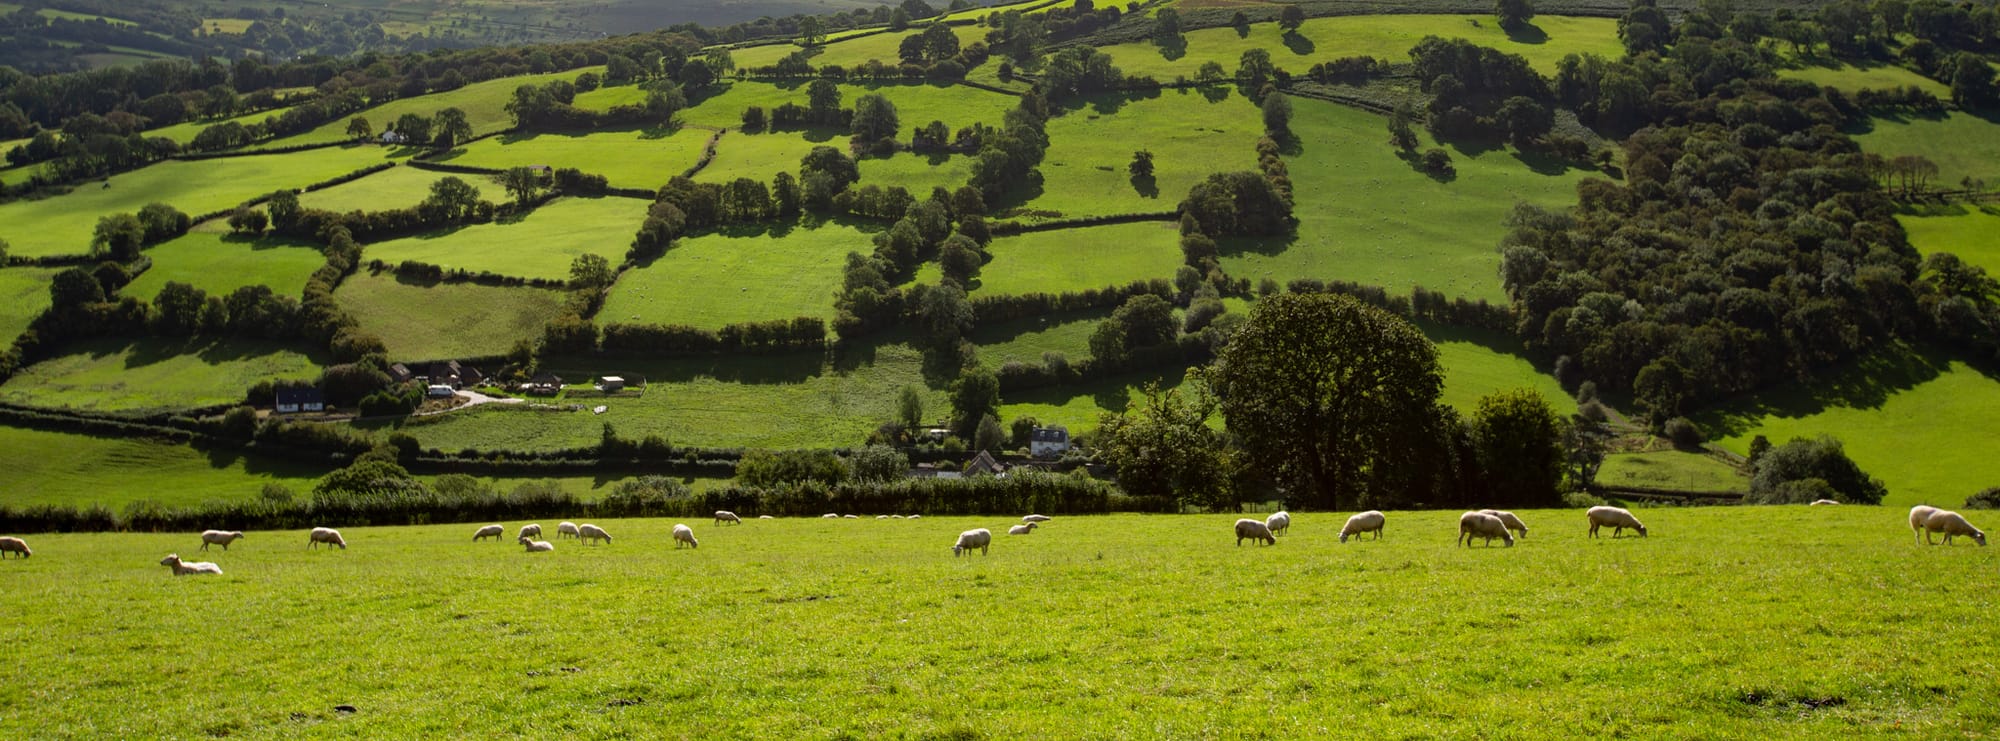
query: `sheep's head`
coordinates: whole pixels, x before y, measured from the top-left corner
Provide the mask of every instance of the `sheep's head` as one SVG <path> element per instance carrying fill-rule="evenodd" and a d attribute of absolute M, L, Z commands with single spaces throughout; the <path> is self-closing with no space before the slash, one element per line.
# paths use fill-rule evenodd
<path fill-rule="evenodd" d="M 1510 534 L 1503 530 L 1502 535 L 1503 540 L 1508 547 L 1511 547 L 1515 545 L 1515 538 Z"/>
<path fill-rule="evenodd" d="M 1341 543 L 1345 543 L 1350 533 L 1345 529 L 1339 534 L 1339 539 Z"/>
<path fill-rule="evenodd" d="M 1983 547 L 1987 545 L 1987 540 L 1985 534 L 1981 531 L 1974 528 L 1970 536 L 1970 537 L 1980 545 Z"/>
<path fill-rule="evenodd" d="M 1634 528 L 1642 537 L 1646 537 L 1649 535 L 1646 527 L 1635 522 Z"/>
<path fill-rule="evenodd" d="M 164 566 L 172 566 L 180 563 L 180 559 L 177 554 L 169 554 L 158 563 Z"/>

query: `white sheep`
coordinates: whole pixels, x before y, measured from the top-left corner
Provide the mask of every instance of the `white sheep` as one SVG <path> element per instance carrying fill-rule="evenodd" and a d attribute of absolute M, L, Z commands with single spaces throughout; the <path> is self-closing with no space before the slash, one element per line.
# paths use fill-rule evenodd
<path fill-rule="evenodd" d="M 231 542 L 245 537 L 243 533 L 239 531 L 206 530 L 201 535 L 202 543 L 200 550 L 207 551 L 210 544 L 221 545 L 227 551 Z"/>
<path fill-rule="evenodd" d="M 1622 529 L 1635 529 L 1643 538 L 1648 535 L 1647 528 L 1642 524 L 1626 509 L 1607 506 L 1595 506 L 1587 510 L 1586 514 L 1590 525 L 1589 535 L 1594 538 L 1598 536 L 1599 528 L 1603 526 L 1612 526 L 1614 530 L 1614 538 L 1622 536 Z"/>
<path fill-rule="evenodd" d="M 1379 540 L 1385 528 L 1386 518 L 1382 512 L 1372 510 L 1359 513 L 1348 518 L 1339 534 L 1340 542 L 1344 543 L 1351 535 L 1358 540 L 1360 534 L 1372 532 L 1376 535 L 1374 539 Z"/>
<path fill-rule="evenodd" d="M 980 528 L 962 532 L 952 548 L 955 557 L 973 549 L 979 549 L 983 555 L 989 555 L 989 548 L 992 536 L 991 532 L 984 528 Z"/>
<path fill-rule="evenodd" d="M 1507 547 L 1512 547 L 1515 541 L 1504 522 L 1495 515 L 1469 511 L 1462 514 L 1460 520 L 1459 535 L 1455 540 L 1455 545 L 1461 541 L 1465 546 L 1469 546 L 1472 539 L 1476 537 L 1484 537 L 1486 545 L 1490 547 L 1493 538 L 1502 538 Z"/>
<path fill-rule="evenodd" d="M 565 521 L 560 523 L 557 527 L 557 538 L 560 539 L 566 536 L 574 538 L 580 536 L 578 526 L 574 523 Z"/>
<path fill-rule="evenodd" d="M 322 543 L 332 546 L 337 546 L 344 550 L 347 546 L 341 534 L 336 530 L 330 528 L 316 527 L 309 534 L 309 549 L 315 548 Z"/>
<path fill-rule="evenodd" d="M 760 515 L 757 519 L 764 520 L 770 520 L 775 519 L 772 515 Z"/>
<path fill-rule="evenodd" d="M 482 539 L 489 537 L 493 538 L 497 542 L 501 541 L 504 531 L 504 526 L 496 524 L 482 527 L 476 530 L 473 540 L 477 542 Z"/>
<path fill-rule="evenodd" d="M 1237 520 L 1234 526 L 1238 547 L 1245 538 L 1271 545 L 1276 545 L 1276 539 L 1266 524 L 1258 520 L 1245 518 Z"/>
<path fill-rule="evenodd" d="M 822 519 L 840 519 L 840 515 L 836 513 L 828 513 L 821 515 Z"/>
<path fill-rule="evenodd" d="M 170 554 L 161 560 L 160 564 L 171 568 L 175 576 L 198 574 L 223 574 L 222 570 L 217 564 L 209 562 L 183 562 L 177 554 Z"/>
<path fill-rule="evenodd" d="M 905 519 L 903 515 L 897 514 L 888 515 L 890 519 Z"/>
<path fill-rule="evenodd" d="M 612 542 L 612 537 L 606 531 L 599 527 L 592 524 L 586 523 L 578 526 L 579 533 L 579 537 L 585 544 L 589 544 L 593 540 L 601 540 L 607 544 Z"/>
<path fill-rule="evenodd" d="M 4 558 L 6 553 L 18 553 L 23 558 L 32 557 L 32 551 L 23 539 L 11 537 L 0 537 L 0 558 Z"/>
<path fill-rule="evenodd" d="M 738 525 L 742 524 L 740 518 L 732 512 L 721 510 L 714 512 L 714 518 L 715 524 L 719 525 L 725 522 L 733 523 Z"/>
<path fill-rule="evenodd" d="M 673 528 L 672 536 L 677 542 L 677 548 L 686 547 L 698 548 L 698 542 L 695 537 L 691 528 L 684 524 L 678 524 Z"/>
<path fill-rule="evenodd" d="M 1031 522 L 1010 527 L 1008 533 L 1010 535 L 1030 535 L 1038 524 Z"/>
<path fill-rule="evenodd" d="M 542 528 L 538 523 L 525 525 L 518 531 L 518 538 L 528 539 L 539 538 L 542 534 Z"/>
<path fill-rule="evenodd" d="M 518 538 L 518 542 L 524 546 L 526 552 L 553 552 L 555 549 L 553 544 L 546 541 L 534 540 L 524 535 Z"/>
<path fill-rule="evenodd" d="M 1929 540 L 1929 533 L 1944 533 L 1944 545 L 1950 545 L 1953 537 L 1958 536 L 1969 537 L 1983 547 L 1987 544 L 1985 534 L 1966 520 L 1957 511 L 1939 510 L 1930 515 L 1926 520 L 1926 539 Z"/>
<path fill-rule="evenodd" d="M 1528 534 L 1528 527 L 1515 514 L 1509 511 L 1504 511 L 1485 509 L 1478 512 L 1494 516 L 1500 519 L 1507 529 L 1518 532 L 1518 537 L 1525 539 Z"/>
<path fill-rule="evenodd" d="M 888 515 L 884 514 L 885 515 L 877 515 L 874 519 L 881 520 L 885 520 L 890 519 Z"/>
<path fill-rule="evenodd" d="M 1932 542 L 1926 525 L 1930 516 L 1940 511 L 1938 508 L 1918 504 L 1911 509 L 1909 515 L 1909 523 L 1914 535 L 1920 543 Z"/>
<path fill-rule="evenodd" d="M 1289 527 L 1290 523 L 1290 518 L 1288 513 L 1284 511 L 1279 511 L 1269 516 L 1266 520 L 1265 524 L 1274 536 L 1285 534 Z"/>
<path fill-rule="evenodd" d="M 1022 523 L 1037 523 L 1048 522 L 1052 520 L 1050 517 L 1038 514 L 1030 514 L 1022 518 Z"/>
<path fill-rule="evenodd" d="M 1840 505 L 1841 502 L 1831 499 L 1819 499 L 1810 503 L 1810 506 L 1819 506 Z"/>
<path fill-rule="evenodd" d="M 907 517 L 907 519 L 915 520 L 922 519 L 922 516 L 914 514 Z"/>
<path fill-rule="evenodd" d="M 859 519 L 858 515 L 852 514 L 847 514 L 842 516 L 842 519 Z"/>

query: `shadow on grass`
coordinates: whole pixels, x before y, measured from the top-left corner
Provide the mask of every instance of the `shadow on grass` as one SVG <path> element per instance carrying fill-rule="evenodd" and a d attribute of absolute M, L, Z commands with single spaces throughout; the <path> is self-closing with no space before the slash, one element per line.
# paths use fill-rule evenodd
<path fill-rule="evenodd" d="M 1081 322 L 1096 323 L 1110 316 L 1114 310 L 1109 308 L 1102 308 L 1060 313 L 1038 317 L 1031 317 L 984 325 L 976 328 L 967 338 L 976 345 L 993 345 L 1011 342 L 1027 334 L 1045 331 L 1059 325 Z"/>
<path fill-rule="evenodd" d="M 1895 345 L 1821 373 L 1809 381 L 1789 384 L 1724 402 L 1696 416 L 1695 421 L 1712 435 L 1725 437 L 1743 434 L 1759 426 L 1765 417 L 1799 418 L 1814 415 L 1836 407 L 1863 409 L 1879 408 L 1892 396 L 1937 378 L 1950 369 L 1952 355 L 1938 348 Z"/>
<path fill-rule="evenodd" d="M 1305 56 L 1313 54 L 1317 49 L 1316 43 L 1295 31 L 1287 31 L 1282 37 L 1282 44 L 1295 55 Z"/>
<path fill-rule="evenodd" d="M 1142 197 L 1155 200 L 1161 194 L 1157 184 L 1156 178 L 1150 175 L 1144 176 L 1133 175 L 1130 179 L 1130 183 L 1138 194 Z"/>
<path fill-rule="evenodd" d="M 1532 23 L 1523 23 L 1511 28 L 1502 27 L 1510 41 L 1521 44 L 1538 45 L 1546 43 L 1549 37 L 1545 30 Z"/>
<path fill-rule="evenodd" d="M 1534 173 L 1547 176 L 1561 176 L 1573 170 L 1596 171 L 1596 168 L 1542 152 L 1518 150 L 1511 152 L 1514 158 Z"/>
<path fill-rule="evenodd" d="M 1144 370 L 1125 373 L 1086 383 L 1042 388 L 1016 392 L 1007 395 L 1006 402 L 1010 404 L 1037 404 L 1053 406 L 1064 406 L 1081 397 L 1089 397 L 1093 405 L 1106 412 L 1121 413 L 1128 408 L 1133 390 L 1143 387 L 1145 383 L 1157 381 L 1163 389 L 1178 387 L 1185 379 L 1186 368 L 1178 366 L 1171 369 Z"/>
<path fill-rule="evenodd" d="M 1298 242 L 1297 233 L 1277 236 L 1257 237 L 1242 236 L 1225 238 L 1218 241 L 1218 255 L 1224 258 L 1237 257 L 1249 255 L 1276 256 L 1285 252 Z"/>
<path fill-rule="evenodd" d="M 628 357 L 609 358 L 564 356 L 544 361 L 543 367 L 565 377 L 587 377 L 614 363 L 620 372 L 643 376 L 650 383 L 686 383 L 701 379 L 709 379 L 726 383 L 755 384 L 791 384 L 802 383 L 822 374 L 825 370 L 824 355 L 817 351 L 765 355 L 701 356 L 678 358 L 650 358 Z"/>

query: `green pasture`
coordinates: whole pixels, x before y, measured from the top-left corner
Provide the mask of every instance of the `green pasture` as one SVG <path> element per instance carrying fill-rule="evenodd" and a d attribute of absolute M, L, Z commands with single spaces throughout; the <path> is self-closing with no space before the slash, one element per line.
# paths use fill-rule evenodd
<path fill-rule="evenodd" d="M 120 293 L 150 302 L 168 282 L 180 282 L 202 289 L 212 296 L 222 296 L 244 286 L 265 285 L 278 295 L 298 299 L 311 273 L 326 263 L 318 245 L 307 242 L 275 237 L 254 238 L 211 232 L 192 232 L 184 236 L 149 249 L 146 254 L 152 261 L 152 267 L 134 279 Z"/>
<path fill-rule="evenodd" d="M 265 379 L 315 379 L 321 370 L 313 356 L 295 344 L 248 340 L 108 339 L 83 340 L 63 346 L 61 353 L 23 369 L 0 387 L 0 401 L 21 405 L 112 412 L 155 412 L 240 402 L 248 388 Z"/>
<path fill-rule="evenodd" d="M 246 32 L 250 26 L 257 22 L 249 19 L 235 18 L 203 18 L 202 25 L 212 33 L 242 34 Z"/>
<path fill-rule="evenodd" d="M 1173 211 L 1193 186 L 1212 173 L 1256 169 L 1255 144 L 1265 132 L 1258 108 L 1241 95 L 1225 90 L 1212 91 L 1224 97 L 1211 101 L 1198 91 L 1182 89 L 1131 95 L 1100 95 L 1066 105 L 1066 112 L 1051 119 L 1045 127 L 1051 144 L 1039 169 L 1044 178 L 1039 187 L 990 205 L 1003 215 L 1011 205 L 1030 209 L 1037 218 L 1070 218 L 1128 213 Z M 1127 173 L 1135 151 L 1143 149 L 1153 152 L 1155 171 L 1153 179 L 1141 182 Z"/>
<path fill-rule="evenodd" d="M 1898 220 L 1906 230 L 1910 243 L 1924 253 L 1949 252 L 1970 264 L 1983 267 L 1989 276 L 2000 278 L 2000 210 L 1992 207 L 1972 208 L 1955 204 L 1918 215 L 1909 213 L 1899 215 Z"/>
<path fill-rule="evenodd" d="M 925 199 L 937 187 L 954 190 L 969 183 L 974 162 L 973 157 L 962 155 L 923 155 L 907 152 L 899 152 L 886 157 L 871 156 L 860 159 L 857 164 L 860 176 L 857 186 L 876 185 L 883 187 L 902 187 L 918 199 Z"/>
<path fill-rule="evenodd" d="M 560 291 L 525 287 L 494 287 L 468 283 L 449 283 L 425 286 L 403 282 L 391 273 L 370 274 L 364 271 L 347 278 L 335 294 L 343 307 L 358 320 L 361 328 L 382 337 L 393 360 L 440 359 L 505 355 L 519 340 L 540 338 L 547 322 L 559 315 L 564 298 Z"/>
<path fill-rule="evenodd" d="M 693 177 L 696 181 L 724 183 L 745 177 L 769 185 L 778 172 L 791 172 L 796 178 L 802 160 L 817 146 L 831 146 L 846 152 L 849 137 L 843 134 L 837 135 L 831 129 L 814 129 L 809 131 L 783 131 L 748 134 L 737 131 L 726 131 L 717 142 L 716 156 Z"/>
<path fill-rule="evenodd" d="M 1060 353 L 1072 363 L 1091 357 L 1089 339 L 1101 322 L 1111 315 L 1111 310 L 1093 310 L 1059 315 L 1029 318 L 979 325 L 968 338 L 978 347 L 980 363 L 990 369 L 998 369 L 1010 361 L 1042 365 L 1044 353 Z"/>
<path fill-rule="evenodd" d="M 40 504 L 83 506 L 101 504 L 119 512 L 133 502 L 145 500 L 176 506 L 256 497 L 266 483 L 283 484 L 302 496 L 310 491 L 315 479 L 325 472 L 321 468 L 220 450 L 204 451 L 186 445 L 157 440 L 109 438 L 72 433 L 0 427 L 0 439 L 5 451 L 0 457 L 0 503 L 14 508 Z"/>
<path fill-rule="evenodd" d="M 491 178 L 474 175 L 446 173 L 422 169 L 405 165 L 389 168 L 336 186 L 298 195 L 301 206 L 344 213 L 352 211 L 378 211 L 413 207 L 428 198 L 431 187 L 435 182 L 446 177 L 457 177 L 479 188 L 484 198 L 498 202 L 508 197 L 503 188 Z"/>
<path fill-rule="evenodd" d="M 1552 208 L 1574 204 L 1574 183 L 1587 173 L 1535 155 L 1502 149 L 1481 150 L 1447 144 L 1458 174 L 1442 183 L 1415 168 L 1387 143 L 1387 120 L 1382 116 L 1331 103 L 1295 98 L 1292 128 L 1304 151 L 1285 156 L 1295 188 L 1295 214 L 1300 222 L 1295 235 L 1279 238 L 1228 240 L 1223 246 L 1223 265 L 1232 277 L 1284 282 L 1301 277 L 1342 280 L 1382 286 L 1400 294 L 1416 284 L 1457 297 L 1504 302 L 1497 244 L 1506 231 L 1504 222 L 1516 203 L 1523 200 Z M 1422 131 L 1423 150 L 1436 145 Z"/>
<path fill-rule="evenodd" d="M 1764 435 L 1775 445 L 1795 438 L 1831 434 L 1842 441 L 1848 454 L 1867 472 L 1881 479 L 1890 489 L 1884 505 L 1907 507 L 1919 503 L 1958 508 L 1969 495 L 2000 484 L 2000 459 L 1991 443 L 1992 416 L 2000 406 L 2000 381 L 1946 356 L 1894 348 L 1827 375 L 1817 381 L 1778 388 L 1722 406 L 1696 419 L 1709 435 L 1734 452 L 1745 455 L 1754 436 Z"/>
<path fill-rule="evenodd" d="M 893 67 L 901 64 L 899 49 L 904 38 L 922 33 L 929 26 L 921 22 L 912 24 L 910 30 L 903 32 L 878 33 L 859 37 L 836 40 L 822 45 L 817 53 L 809 52 L 809 63 L 815 67 L 837 65 L 851 69 L 871 60 L 878 60 Z M 732 56 L 739 69 L 750 69 L 774 65 L 786 56 L 802 49 L 795 44 L 775 44 L 734 51 Z M 951 26 L 962 48 L 976 41 L 984 41 L 989 28 L 978 26 Z"/>
<path fill-rule="evenodd" d="M 1940 117 L 1877 117 L 1868 122 L 1866 130 L 1852 135 L 1864 151 L 1886 157 L 1919 154 L 1940 166 L 1938 175 L 1933 181 L 1934 186 L 1956 189 L 1963 179 L 1970 177 L 1984 181 L 1989 189 L 2000 183 L 2000 122 L 1960 111 L 1954 111 Z"/>
<path fill-rule="evenodd" d="M 1282 32 L 1274 22 L 1250 25 L 1247 35 L 1230 26 L 1186 31 L 1184 45 L 1163 47 L 1148 41 L 1102 47 L 1124 73 L 1152 76 L 1168 83 L 1181 75 L 1193 80 L 1202 64 L 1213 60 L 1233 76 L 1243 53 L 1252 49 L 1268 50 L 1275 66 L 1303 76 L 1313 64 L 1344 57 L 1368 56 L 1396 63 L 1409 63 L 1409 50 L 1428 35 L 1462 39 L 1526 58 L 1539 72 L 1552 76 L 1560 59 L 1569 54 L 1595 53 L 1610 59 L 1625 54 L 1617 35 L 1615 19 L 1537 15 L 1527 30 L 1513 34 L 1502 29 L 1492 15 L 1396 15 L 1326 17 L 1309 19 L 1297 33 Z"/>
<path fill-rule="evenodd" d="M 475 524 L 343 529 L 347 550 L 308 549 L 305 531 L 255 531 L 228 551 L 196 552 L 193 533 L 28 535 L 35 557 L 7 562 L 10 615 L 0 634 L 35 680 L 0 683 L 0 702 L 35 712 L 0 715 L 0 731 L 12 737 L 437 737 L 477 728 L 504 735 L 671 736 L 778 738 L 1315 737 L 1981 737 L 2000 722 L 1990 691 L 2000 676 L 1991 648 L 1993 550 L 1913 545 L 1898 510 L 1784 507 L 1749 516 L 1728 508 L 1642 509 L 1650 538 L 1588 538 L 1577 510 L 1520 511 L 1533 533 L 1513 548 L 1453 546 L 1457 512 L 1391 512 L 1381 541 L 1339 543 L 1340 513 L 1299 513 L 1279 546 L 1232 546 L 1231 515 L 1063 516 L 1028 537 L 996 536 L 988 555 L 954 558 L 947 549 L 962 529 L 1006 527 L 1012 517 L 931 517 L 920 520 L 753 520 L 729 528 L 690 518 L 700 548 L 673 548 L 670 519 L 599 521 L 617 540 L 529 555 L 512 542 L 469 542 Z M 175 577 L 157 562 L 168 553 L 219 563 L 224 575 Z"/>
<path fill-rule="evenodd" d="M 1171 279 L 1183 262 L 1176 223 L 1163 221 L 1131 223 L 1036 232 L 996 238 L 988 247 L 992 257 L 974 280 L 971 288 L 976 295 L 1003 295 L 1075 292 L 1155 278 Z"/>
<path fill-rule="evenodd" d="M 229 118 L 188 121 L 146 131 L 144 136 L 169 138 L 185 146 L 191 143 L 200 132 L 209 127 L 231 122 L 246 126 L 265 122 L 282 114 L 287 109 L 279 108 L 254 112 Z M 344 125 L 339 131 L 323 128 L 284 139 L 286 145 L 293 145 L 331 141 L 347 141 Z"/>
<path fill-rule="evenodd" d="M 679 324 L 714 329 L 728 324 L 809 316 L 832 320 L 834 293 L 839 290 L 846 253 L 871 253 L 870 234 L 852 226 L 831 222 L 812 227 L 784 226 L 721 232 L 680 239 L 663 257 L 623 273 L 598 316 L 599 323 Z"/>
<path fill-rule="evenodd" d="M 1706 454 L 1667 449 L 1656 451 L 1611 454 L 1606 457 L 1596 476 L 1597 483 L 1608 486 L 1627 486 L 1712 492 L 1742 492 L 1748 490 L 1748 479 L 1742 472 L 1732 466 Z"/>
<path fill-rule="evenodd" d="M 1435 346 L 1444 378 L 1442 401 L 1467 415 L 1474 413 L 1480 398 L 1517 388 L 1525 388 L 1536 392 L 1560 415 L 1566 417 L 1576 409 L 1573 398 L 1546 372 L 1538 368 L 1526 358 L 1526 352 L 1518 339 L 1501 333 L 1441 325 L 1424 322 L 1419 325 Z"/>
<path fill-rule="evenodd" d="M 634 83 L 614 86 L 604 86 L 590 91 L 578 92 L 571 104 L 581 109 L 604 111 L 620 105 L 643 105 L 651 92 L 639 84 Z"/>
<path fill-rule="evenodd" d="M 699 159 L 712 133 L 704 129 L 685 128 L 674 130 L 658 128 L 596 131 L 585 133 L 554 133 L 504 134 L 474 142 L 437 161 L 460 165 L 498 169 L 540 165 L 556 168 L 570 168 L 605 176 L 612 187 L 655 189 L 684 172 Z"/>
<path fill-rule="evenodd" d="M 1004 425 L 1019 417 L 1032 417 L 1043 425 L 1059 424 L 1068 428 L 1073 435 L 1091 435 L 1099 427 L 1103 414 L 1124 412 L 1131 404 L 1142 400 L 1142 390 L 1148 383 L 1157 383 L 1162 388 L 1180 388 L 1185 382 L 1185 367 L 1174 367 L 1136 371 L 1087 383 L 1033 389 L 1003 395 L 1000 419 Z M 1087 328 L 1069 328 L 1037 337 L 1018 337 L 1014 344 L 1024 350 L 1034 347 L 1032 343 L 1045 344 L 1053 349 L 1067 346 L 1071 339 L 1069 334 L 1083 329 L 1084 346 L 1087 350 L 1088 332 L 1095 329 L 1094 325 Z M 1078 356 L 1064 352 L 1073 361 L 1089 355 L 1087 351 Z M 982 351 L 982 362 L 988 357 Z"/>
<path fill-rule="evenodd" d="M 473 83 L 454 90 L 395 100 L 336 119 L 306 133 L 274 141 L 266 146 L 283 146 L 305 141 L 345 139 L 348 122 L 355 117 L 366 118 L 378 133 L 407 113 L 432 116 L 443 109 L 457 107 L 463 111 L 476 134 L 485 134 L 513 128 L 513 119 L 504 109 L 520 85 L 544 85 L 558 79 L 569 81 L 585 71 L 603 72 L 603 67 L 590 67 L 551 73 L 500 78 Z"/>
<path fill-rule="evenodd" d="M 1783 78 L 1805 80 L 1821 86 L 1834 88 L 1850 94 L 1863 89 L 1888 90 L 1913 86 L 1931 93 L 1943 101 L 1951 98 L 1948 86 L 1900 65 L 1877 63 L 1853 63 L 1827 58 L 1815 58 L 1810 60 L 1796 60 L 1796 66 L 1781 68 L 1776 73 Z"/>
<path fill-rule="evenodd" d="M 881 94 L 895 106 L 904 132 L 935 120 L 944 122 L 955 132 L 976 122 L 999 126 L 1007 110 L 1016 106 L 1019 100 L 1012 96 L 960 85 L 891 82 L 887 83 L 852 83 L 840 85 L 842 107 L 851 108 L 856 98 L 870 94 Z M 808 103 L 807 81 L 789 81 L 779 83 L 740 81 L 731 83 L 719 92 L 700 99 L 691 107 L 681 112 L 678 119 L 683 124 L 716 128 L 740 128 L 742 112 L 750 106 L 762 106 L 768 111 L 788 102 L 803 106 Z"/>
<path fill-rule="evenodd" d="M 111 177 L 104 183 L 81 183 L 71 193 L 40 200 L 20 200 L 0 205 L 0 238 L 10 242 L 14 255 L 30 257 L 87 253 L 98 218 L 120 212 L 135 213 L 151 202 L 164 202 L 192 215 L 222 210 L 283 188 L 297 188 L 357 170 L 380 161 L 384 151 L 367 145 L 319 149 L 283 154 L 247 156 L 195 161 L 167 161 Z"/>
<path fill-rule="evenodd" d="M 21 266 L 0 269 L 0 341 L 9 345 L 51 304 L 50 283 L 58 269 Z"/>
<path fill-rule="evenodd" d="M 78 21 L 101 21 L 112 25 L 129 27 L 139 25 L 135 22 L 129 20 L 95 14 L 63 10 L 51 8 L 38 8 L 35 13 L 45 18 Z"/>
<path fill-rule="evenodd" d="M 516 220 L 470 225 L 366 245 L 363 258 L 394 264 L 412 260 L 442 267 L 525 278 L 568 279 L 573 260 L 584 254 L 598 254 L 614 265 L 621 260 L 646 213 L 649 201 L 617 197 L 583 198 L 567 197 L 552 200 Z"/>

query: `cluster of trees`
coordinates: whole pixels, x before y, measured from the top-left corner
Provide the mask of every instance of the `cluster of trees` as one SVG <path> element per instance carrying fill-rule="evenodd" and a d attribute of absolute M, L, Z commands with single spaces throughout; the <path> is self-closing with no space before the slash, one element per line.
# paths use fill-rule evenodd
<path fill-rule="evenodd" d="M 603 328 L 601 346 L 604 351 L 641 354 L 686 354 L 728 352 L 776 352 L 815 349 L 824 346 L 827 332 L 826 323 L 817 317 L 800 317 L 789 320 L 776 320 L 727 325 L 715 331 L 682 325 L 608 324 Z"/>
<path fill-rule="evenodd" d="M 1554 99 L 1548 80 L 1533 70 L 1524 57 L 1479 46 L 1463 39 L 1445 39 L 1430 35 L 1410 50 L 1415 73 L 1424 90 L 1431 94 L 1429 123 L 1431 130 L 1443 137 L 1480 138 L 1499 133 L 1519 146 L 1528 145 L 1550 132 L 1555 118 L 1548 104 Z"/>
<path fill-rule="evenodd" d="M 889 229 L 875 236 L 875 249 L 871 255 L 848 254 L 842 288 L 836 299 L 835 331 L 847 338 L 895 322 L 907 313 L 913 320 L 924 343 L 936 352 L 958 350 L 962 336 L 973 327 L 973 313 L 965 294 L 965 285 L 988 258 L 985 248 L 992 238 L 983 218 L 984 204 L 974 191 L 961 189 L 959 198 L 939 187 L 924 201 L 911 206 Z M 934 259 L 940 263 L 944 278 L 935 286 L 919 285 L 906 293 L 895 286 L 914 274 L 919 264 Z"/>
<path fill-rule="evenodd" d="M 1856 504 L 1879 504 L 1888 492 L 1880 480 L 1866 474 L 1845 454 L 1843 445 L 1834 437 L 1796 438 L 1782 445 L 1773 447 L 1760 435 L 1753 441 L 1749 463 L 1753 472 L 1747 502 L 1761 504 L 1808 504 L 1821 498 Z"/>
<path fill-rule="evenodd" d="M 671 124 L 675 115 L 687 106 L 687 100 L 680 85 L 670 82 L 649 83 L 645 102 L 640 105 L 618 105 L 607 111 L 596 111 L 579 108 L 572 104 L 579 87 L 569 82 L 559 80 L 543 85 L 520 85 L 505 108 L 520 130 L 574 130 L 618 126 L 661 126 Z M 690 63 L 701 65 L 699 60 Z"/>

